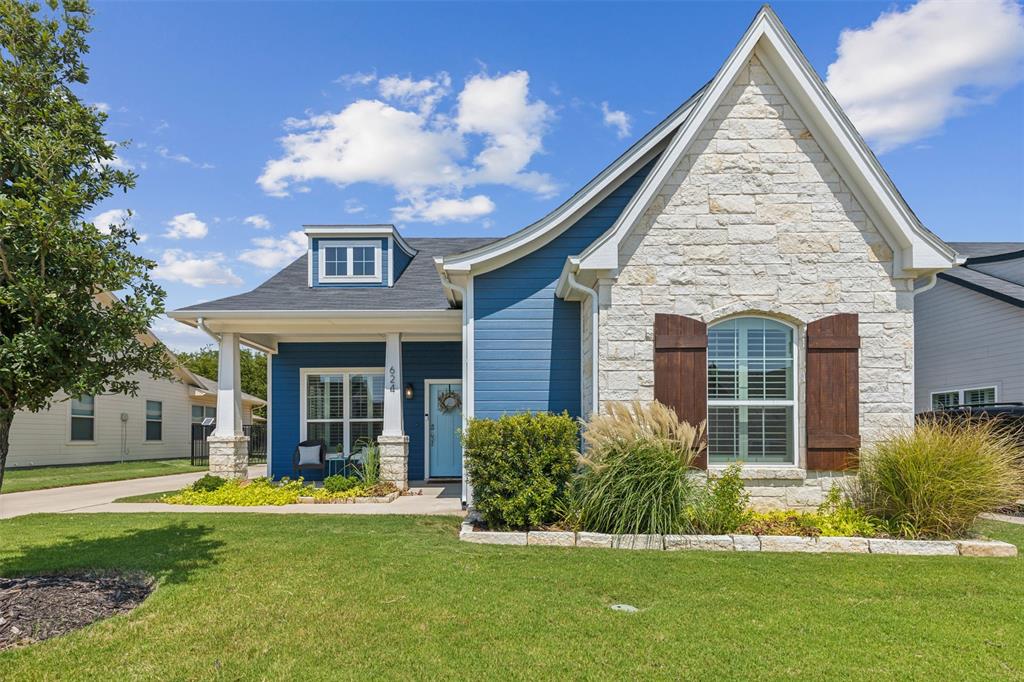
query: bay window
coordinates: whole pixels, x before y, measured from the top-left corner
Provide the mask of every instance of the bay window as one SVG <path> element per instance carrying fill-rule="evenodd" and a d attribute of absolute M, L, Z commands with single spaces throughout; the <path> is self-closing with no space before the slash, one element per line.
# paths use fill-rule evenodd
<path fill-rule="evenodd" d="M 301 440 L 319 440 L 324 442 L 329 452 L 342 452 L 349 455 L 361 452 L 370 444 L 374 444 L 383 430 L 384 373 L 382 369 L 366 370 L 304 370 Z"/>
<path fill-rule="evenodd" d="M 796 460 L 795 433 L 796 393 L 793 328 L 778 321 L 757 317 L 743 317 L 725 321 L 709 327 L 707 355 L 708 369 L 708 416 L 707 429 L 709 462 L 713 464 L 739 461 L 762 464 L 794 464 Z"/>

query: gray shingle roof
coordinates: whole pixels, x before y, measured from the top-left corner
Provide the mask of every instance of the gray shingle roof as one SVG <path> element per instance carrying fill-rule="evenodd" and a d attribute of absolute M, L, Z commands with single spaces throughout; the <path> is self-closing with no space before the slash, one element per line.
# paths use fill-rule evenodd
<path fill-rule="evenodd" d="M 1020 251 L 1024 251 L 1024 242 L 947 242 L 957 253 L 970 259 L 998 255 Z"/>
<path fill-rule="evenodd" d="M 939 273 L 939 278 L 949 281 L 1020 307 L 1024 307 L 1024 286 L 979 271 L 964 267 L 957 267 L 950 270 Z"/>
<path fill-rule="evenodd" d="M 307 255 L 302 256 L 252 291 L 182 308 L 181 312 L 227 311 L 312 310 L 433 310 L 450 308 L 449 303 L 433 262 L 434 256 L 446 256 L 480 247 L 497 240 L 480 238 L 406 238 L 407 242 L 418 252 L 392 287 L 308 287 Z"/>

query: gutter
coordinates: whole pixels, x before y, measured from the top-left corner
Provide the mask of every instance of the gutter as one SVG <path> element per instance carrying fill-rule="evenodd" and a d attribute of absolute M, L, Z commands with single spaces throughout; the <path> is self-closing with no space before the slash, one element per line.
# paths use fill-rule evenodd
<path fill-rule="evenodd" d="M 938 273 L 933 272 L 928 276 L 928 281 L 920 287 L 913 288 L 912 297 L 915 297 L 920 294 L 928 291 L 936 285 L 938 280 Z"/>
<path fill-rule="evenodd" d="M 220 345 L 221 340 L 220 336 L 214 333 L 206 326 L 204 317 L 201 316 L 197 318 L 197 327 L 209 336 Z"/>
<path fill-rule="evenodd" d="M 566 282 L 570 289 L 581 293 L 591 300 L 592 334 L 592 414 L 597 414 L 599 410 L 599 308 L 599 296 L 596 290 L 580 283 L 576 280 L 574 271 L 579 269 L 579 261 L 570 258 L 565 270 Z"/>

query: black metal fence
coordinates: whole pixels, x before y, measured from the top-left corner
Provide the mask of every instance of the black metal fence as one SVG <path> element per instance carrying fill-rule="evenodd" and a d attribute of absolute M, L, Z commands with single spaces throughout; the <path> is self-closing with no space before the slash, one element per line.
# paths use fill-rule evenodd
<path fill-rule="evenodd" d="M 242 425 L 244 434 L 249 437 L 248 448 L 248 461 L 249 465 L 267 463 L 267 432 L 265 424 L 253 424 L 251 425 Z M 214 429 L 213 425 L 205 426 L 201 424 L 191 424 L 191 465 L 196 466 L 209 466 L 209 449 L 208 438 Z"/>

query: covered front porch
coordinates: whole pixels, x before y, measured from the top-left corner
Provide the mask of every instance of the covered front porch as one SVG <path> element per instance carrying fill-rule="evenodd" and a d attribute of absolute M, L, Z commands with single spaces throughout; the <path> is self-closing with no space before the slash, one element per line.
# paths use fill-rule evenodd
<path fill-rule="evenodd" d="M 175 316 L 208 332 L 217 342 L 219 353 L 217 426 L 209 438 L 211 471 L 223 476 L 245 476 L 244 467 L 235 466 L 247 444 L 242 429 L 238 356 L 240 344 L 251 346 L 268 354 L 267 475 L 275 479 L 302 476 L 307 480 L 320 480 L 332 474 L 346 473 L 346 463 L 363 455 L 368 445 L 378 444 L 381 457 L 381 478 L 405 490 L 413 482 L 461 482 L 462 478 L 463 379 L 462 310 L 447 310 L 397 314 L 295 313 L 280 311 L 257 318 L 219 311 L 191 318 L 179 314 Z M 322 468 L 296 468 L 296 446 L 305 441 L 322 441 L 327 457 Z"/>

